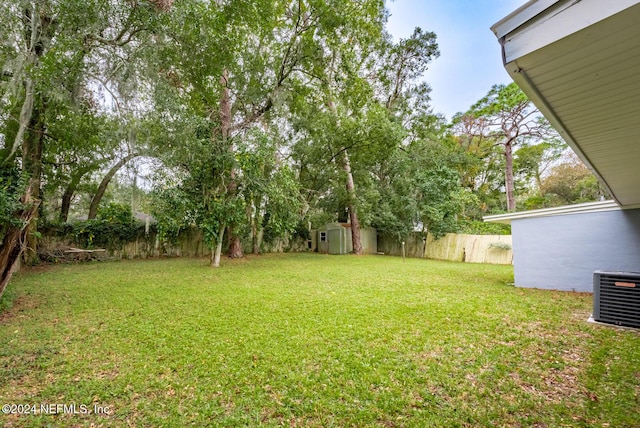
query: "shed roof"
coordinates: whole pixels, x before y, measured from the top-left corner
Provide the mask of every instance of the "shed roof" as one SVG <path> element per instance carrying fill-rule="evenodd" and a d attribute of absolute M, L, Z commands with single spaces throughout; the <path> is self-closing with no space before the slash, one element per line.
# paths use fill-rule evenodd
<path fill-rule="evenodd" d="M 640 119 L 640 81 L 638 75 L 640 61 L 640 0 L 619 0 L 613 1 L 591 0 L 532 0 L 496 24 L 491 28 L 501 42 L 505 69 L 585 163 L 592 170 L 622 208 L 640 208 Z"/>

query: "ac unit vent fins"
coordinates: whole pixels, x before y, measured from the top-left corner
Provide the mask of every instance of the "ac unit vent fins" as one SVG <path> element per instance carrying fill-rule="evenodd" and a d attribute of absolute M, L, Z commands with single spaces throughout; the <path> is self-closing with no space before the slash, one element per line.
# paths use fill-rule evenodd
<path fill-rule="evenodd" d="M 593 318 L 600 322 L 623 326 L 640 328 L 640 273 L 630 272 L 604 272 L 598 271 L 594 273 L 594 311 Z"/>

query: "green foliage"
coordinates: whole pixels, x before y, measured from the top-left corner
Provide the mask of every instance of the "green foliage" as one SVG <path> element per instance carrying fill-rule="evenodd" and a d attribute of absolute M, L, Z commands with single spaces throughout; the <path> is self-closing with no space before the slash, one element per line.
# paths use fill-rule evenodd
<path fill-rule="evenodd" d="M 535 193 L 525 197 L 527 198 L 518 203 L 522 210 L 529 210 L 540 209 L 549 207 L 553 206 L 553 198 L 547 197 L 549 196 L 544 196 L 539 193 Z"/>
<path fill-rule="evenodd" d="M 478 203 L 475 195 L 460 185 L 461 173 L 470 159 L 465 152 L 444 136 L 437 139 L 417 139 L 394 154 L 385 164 L 381 164 L 376 172 L 380 185 L 380 197 L 373 223 L 378 230 L 402 238 L 420 225 L 436 237 L 440 237 L 449 232 L 456 232 L 460 221 L 464 219 L 466 210 Z"/>
<path fill-rule="evenodd" d="M 435 34 L 416 28 L 411 36 L 396 43 L 375 28 L 379 22 L 375 15 L 352 14 L 345 17 L 359 23 L 344 29 L 350 41 L 345 43 L 346 35 L 336 34 L 328 35 L 329 44 L 317 62 L 311 82 L 312 88 L 293 96 L 291 106 L 297 139 L 293 151 L 293 158 L 298 164 L 303 197 L 308 206 L 307 217 L 316 228 L 329 221 L 345 221 L 348 216 L 356 217 L 361 226 L 379 225 L 386 231 L 399 235 L 407 234 L 416 222 L 415 210 L 404 210 L 401 200 L 407 196 L 392 195 L 391 185 L 384 189 L 386 178 L 374 173 L 386 167 L 414 131 L 431 119 L 428 103 L 429 86 L 417 81 L 432 60 L 439 55 Z M 372 11 L 382 3 L 371 2 Z M 395 197 L 393 203 L 389 203 L 389 196 Z M 364 20 L 372 25 L 362 25 Z"/>
<path fill-rule="evenodd" d="M 53 223 L 42 225 L 41 230 L 45 233 L 52 233 L 60 237 L 68 239 L 82 248 L 104 248 L 108 250 L 121 250 L 124 245 L 146 235 L 145 224 L 134 221 L 130 206 L 122 204 L 111 203 L 99 210 L 97 219 L 67 223 Z"/>
<path fill-rule="evenodd" d="M 502 242 L 494 242 L 489 245 L 489 248 L 492 249 L 502 250 L 505 251 L 513 249 L 511 248 L 513 247 L 509 244 Z"/>
<path fill-rule="evenodd" d="M 527 145 L 522 146 L 515 152 L 514 165 L 514 172 L 527 182 L 534 180 L 534 186 L 540 186 L 542 176 L 552 164 L 560 159 L 567 146 L 562 140 L 553 140 L 549 141 L 544 141 L 537 144 Z"/>
<path fill-rule="evenodd" d="M 97 215 L 96 220 L 106 223 L 129 225 L 129 224 L 133 223 L 133 216 L 132 211 L 130 205 L 115 203 L 111 202 L 106 206 L 101 207 L 98 211 Z"/>
<path fill-rule="evenodd" d="M 583 202 L 596 201 L 608 196 L 606 192 L 599 183 L 596 178 L 586 166 L 574 155 L 568 156 L 564 162 L 552 168 L 550 172 L 542 181 L 541 190 L 548 202 L 547 206 L 553 206 L 570 204 Z"/>
<path fill-rule="evenodd" d="M 443 182 L 441 177 L 446 176 L 440 172 L 438 177 L 431 177 L 435 179 L 429 185 L 429 194 L 432 196 L 428 200 L 427 204 L 422 212 L 422 218 L 427 230 L 437 239 L 450 232 L 455 232 L 458 228 L 458 215 L 464 212 L 465 207 L 477 203 L 477 198 L 472 194 L 463 189 L 459 189 L 457 180 L 455 187 L 452 184 L 451 178 L 458 176 L 449 175 L 449 182 Z"/>
<path fill-rule="evenodd" d="M 10 166 L 0 166 L 0 242 L 1 242 L 8 228 L 14 226 L 20 226 L 23 224 L 17 216 L 16 218 L 16 213 L 23 208 L 23 204 L 19 201 L 26 184 L 26 180 L 17 168 L 12 165 Z"/>
<path fill-rule="evenodd" d="M 204 232 L 206 245 L 212 249 L 221 238 L 220 233 L 223 227 L 233 227 L 241 231 L 246 225 L 246 216 L 245 201 L 236 194 L 229 193 L 230 172 L 236 163 L 235 157 L 224 144 L 201 131 L 209 125 L 207 121 L 194 115 L 185 114 L 175 123 L 176 129 L 181 135 L 169 135 L 176 143 L 166 146 L 162 158 L 168 171 L 159 171 L 155 178 L 155 187 L 150 196 L 152 203 L 152 214 L 158 221 L 157 227 L 162 238 L 174 241 L 182 230 L 196 226 Z"/>
<path fill-rule="evenodd" d="M 280 238 L 296 231 L 300 222 L 300 218 L 301 200 L 299 195 L 298 184 L 294 173 L 290 167 L 282 167 L 272 177 L 266 190 L 266 194 L 267 202 L 265 208 L 265 214 L 263 223 L 264 231 L 264 240 L 268 243 L 273 242 L 276 238 Z"/>
<path fill-rule="evenodd" d="M 308 226 L 305 222 L 301 222 L 296 225 L 295 230 L 293 235 L 295 238 L 299 238 L 306 241 L 311 239 L 311 233 L 309 229 L 308 230 Z"/>
<path fill-rule="evenodd" d="M 518 114 L 524 114 L 524 111 L 517 112 L 513 109 L 520 109 L 524 106 L 530 103 L 526 95 L 522 91 L 516 83 L 513 82 L 508 85 L 501 84 L 493 86 L 486 96 L 481 99 L 472 106 L 470 110 L 477 117 L 505 117 L 510 116 L 515 112 Z"/>
<path fill-rule="evenodd" d="M 511 235 L 511 226 L 507 224 L 485 222 L 480 220 L 464 220 L 459 222 L 457 231 L 458 233 L 478 235 Z"/>
<path fill-rule="evenodd" d="M 541 174 L 547 166 L 559 157 L 564 146 L 558 135 L 551 127 L 548 121 L 541 115 L 522 91 L 514 82 L 508 85 L 494 85 L 486 96 L 473 105 L 467 113 L 458 115 L 454 119 L 454 129 L 458 136 L 460 143 L 478 158 L 480 167 L 466 181 L 467 185 L 482 193 L 481 199 L 487 206 L 485 211 L 492 212 L 503 208 L 498 205 L 503 199 L 495 196 L 506 192 L 506 207 L 510 212 L 516 209 L 517 184 L 514 176 L 519 173 L 525 181 L 534 179 L 539 186 Z M 514 158 L 514 147 L 530 146 L 520 153 L 520 165 Z"/>
<path fill-rule="evenodd" d="M 311 229 L 318 229 L 324 226 L 329 223 L 336 221 L 335 214 L 334 212 L 328 212 L 323 209 L 317 209 L 310 212 L 307 216 L 308 220 L 311 224 Z"/>
<path fill-rule="evenodd" d="M 154 190 L 151 195 L 152 203 L 152 214 L 157 222 L 157 228 L 160 239 L 167 241 L 171 243 L 176 243 L 179 234 L 196 222 L 193 216 L 194 213 L 189 209 L 191 204 L 188 196 L 180 187 L 174 188 L 159 188 Z"/>
<path fill-rule="evenodd" d="M 103 175 L 100 171 L 113 161 L 123 149 L 123 141 L 132 144 L 130 130 L 131 125 L 120 118 L 115 118 L 100 111 L 87 100 L 78 100 L 79 105 L 60 103 L 52 107 L 52 113 L 47 120 L 47 141 L 43 153 L 43 175 L 45 179 L 43 190 L 45 197 L 44 204 L 47 209 L 59 206 L 59 198 L 66 191 L 72 190 L 72 195 L 90 199 L 95 193 L 98 183 L 91 180 L 92 175 L 97 176 Z M 81 213 L 72 209 L 76 215 Z"/>
<path fill-rule="evenodd" d="M 11 42 L 0 45 L 0 60 L 13 75 L 11 86 L 3 79 L 2 132 L 7 142 L 16 134 L 27 78 L 33 78 L 46 132 L 42 158 L 44 206 L 49 217 L 64 192 L 86 198 L 96 187 L 95 180 L 115 154 L 135 149 L 157 157 L 162 166 L 153 178 L 150 206 L 162 239 L 174 242 L 180 232 L 193 226 L 203 230 L 208 247 L 222 240 L 222 230 L 271 242 L 286 235 L 303 234 L 310 222 L 315 228 L 330 221 L 345 220 L 349 209 L 357 213 L 362 226 L 374 225 L 381 231 L 401 238 L 420 226 L 437 236 L 458 230 L 467 220 L 503 207 L 504 157 L 495 147 L 497 135 L 491 131 L 483 141 L 471 136 L 468 148 L 449 136 L 444 118 L 431 114 L 428 85 L 419 78 L 439 53 L 435 34 L 418 28 L 407 38 L 394 42 L 385 31 L 387 11 L 382 0 L 273 2 L 268 0 L 207 2 L 113 2 L 62 0 L 50 4 L 19 0 L 2 19 Z M 126 212 L 110 205 L 92 222 L 77 223 L 72 232 L 81 245 L 117 247 L 135 232 Z M 55 24 L 43 32 L 42 56 L 28 62 L 22 8 L 32 8 L 43 19 L 55 18 Z M 496 86 L 474 107 L 476 115 L 496 115 L 524 100 L 516 85 Z M 544 156 L 524 151 L 517 157 L 522 188 L 526 188 Z M 19 199 L 6 197 L 0 203 L 3 220 L 16 208 L 8 203 Z M 347 190 L 346 158 L 349 162 L 356 189 Z M 228 116 L 221 100 L 230 101 Z M 588 193 L 589 183 L 584 181 L 582 194 Z"/>
<path fill-rule="evenodd" d="M 95 143 L 108 141 L 115 145 L 123 143 L 120 139 L 100 140 L 100 126 L 93 126 L 92 117 L 99 116 L 98 110 L 108 110 L 110 102 L 121 103 L 123 94 L 130 95 L 124 78 L 138 61 L 131 61 L 130 52 L 145 45 L 143 39 L 153 31 L 158 11 L 148 2 L 130 2 L 91 0 L 80 2 L 76 0 L 35 1 L 18 0 L 2 3 L 0 10 L 0 26 L 3 35 L 0 44 L 0 168 L 14 162 L 21 167 L 23 175 L 29 175 L 28 186 L 24 186 L 22 200 L 28 203 L 30 198 L 39 202 L 40 216 L 30 216 L 27 210 L 17 214 L 31 222 L 26 227 L 26 242 L 6 242 L 1 251 L 5 254 L 24 252 L 26 259 L 34 259 L 38 239 L 37 223 L 47 215 L 63 193 L 78 176 L 78 169 L 99 168 L 100 150 L 95 150 Z M 136 100 L 138 105 L 147 105 L 145 101 Z M 1 234 L 7 224 L 3 221 Z M 20 199 L 12 196 L 8 201 Z"/>

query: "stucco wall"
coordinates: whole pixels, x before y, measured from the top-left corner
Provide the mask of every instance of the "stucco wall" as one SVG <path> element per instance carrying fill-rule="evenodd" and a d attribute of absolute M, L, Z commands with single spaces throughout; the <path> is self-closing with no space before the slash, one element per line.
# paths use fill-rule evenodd
<path fill-rule="evenodd" d="M 640 271 L 640 210 L 621 210 L 596 213 L 587 213 L 523 219 L 512 221 L 515 285 L 521 287 L 540 288 L 573 291 L 592 291 L 593 271 L 598 270 L 621 271 Z"/>

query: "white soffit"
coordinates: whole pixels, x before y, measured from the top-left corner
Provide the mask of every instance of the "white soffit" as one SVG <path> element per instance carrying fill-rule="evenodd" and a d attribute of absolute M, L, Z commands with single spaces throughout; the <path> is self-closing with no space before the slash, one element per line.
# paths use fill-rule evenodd
<path fill-rule="evenodd" d="M 492 27 L 502 44 L 506 70 L 608 190 L 622 208 L 640 208 L 640 71 L 640 0 L 618 0 L 614 1 L 592 0 L 538 0 L 530 2 Z"/>

